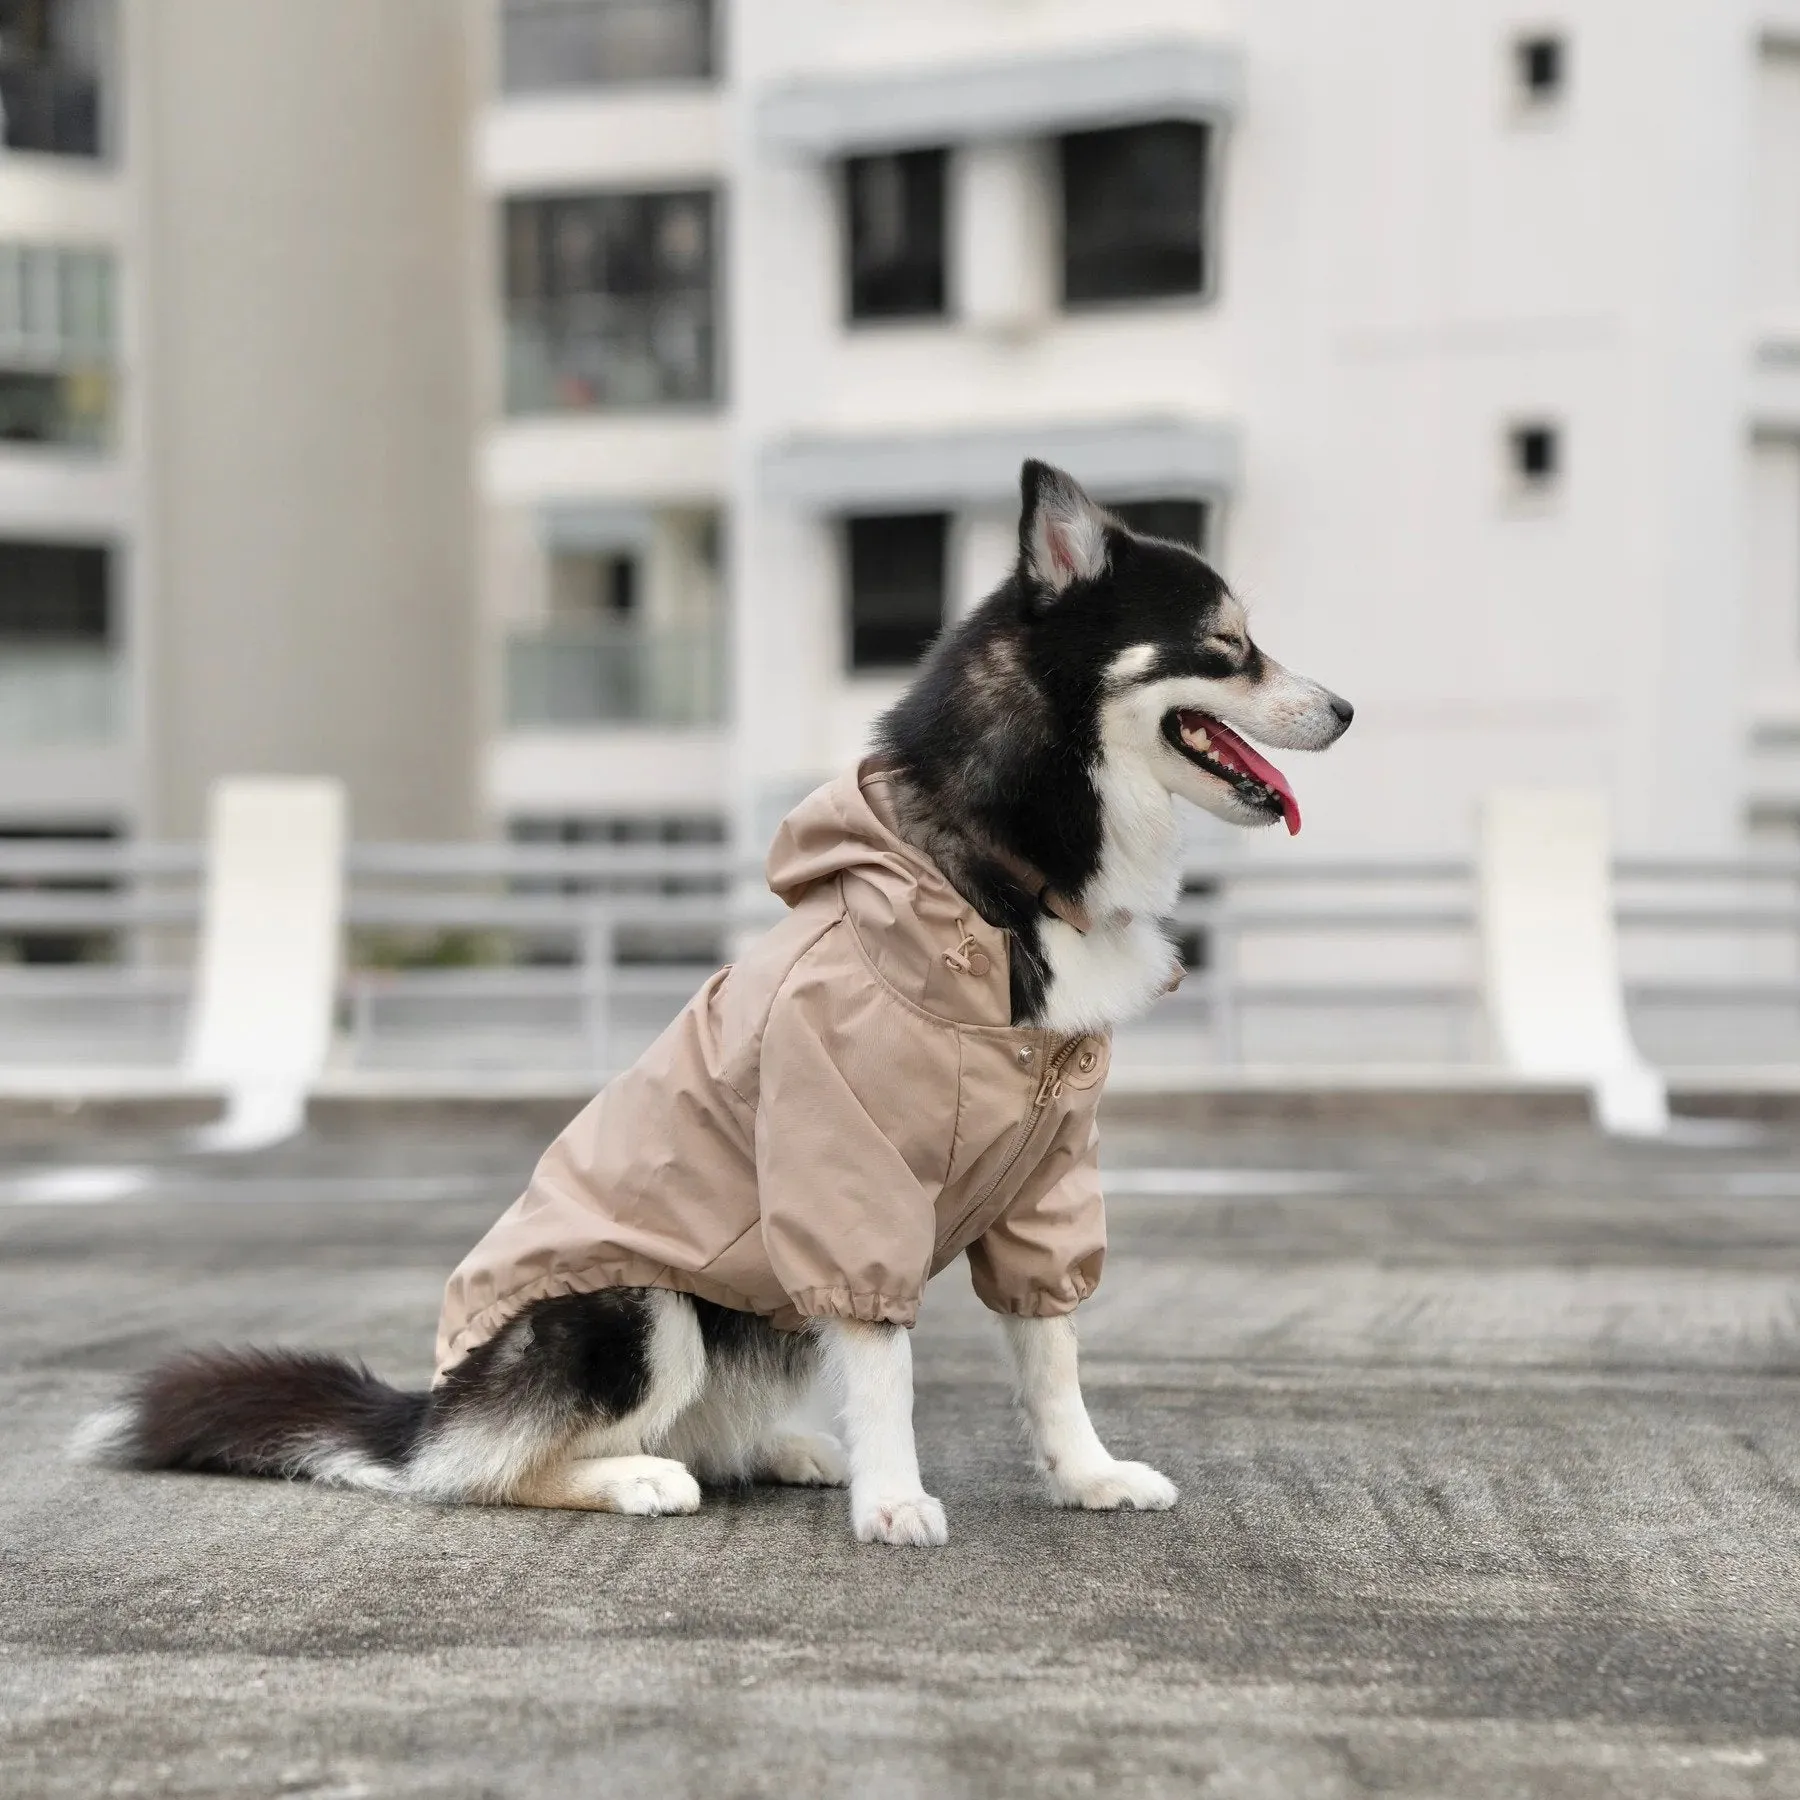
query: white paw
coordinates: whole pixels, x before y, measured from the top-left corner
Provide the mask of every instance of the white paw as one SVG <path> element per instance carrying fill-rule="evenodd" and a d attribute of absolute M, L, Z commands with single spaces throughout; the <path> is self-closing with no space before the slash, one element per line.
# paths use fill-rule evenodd
<path fill-rule="evenodd" d="M 796 1431 L 783 1433 L 773 1438 L 763 1450 L 760 1461 L 762 1479 L 785 1485 L 844 1487 L 849 1479 L 848 1463 L 838 1440 L 828 1434 Z"/>
<path fill-rule="evenodd" d="M 1110 1461 L 1090 1469 L 1076 1470 L 1065 1468 L 1048 1474 L 1052 1496 L 1058 1506 L 1100 1510 L 1133 1509 L 1143 1511 L 1162 1511 L 1174 1507 L 1179 1491 L 1167 1478 L 1144 1463 L 1124 1461 Z"/>
<path fill-rule="evenodd" d="M 906 1497 L 853 1500 L 853 1526 L 858 1541 L 933 1548 L 947 1543 L 948 1531 L 943 1507 L 936 1498 L 921 1494 Z"/>
<path fill-rule="evenodd" d="M 622 1514 L 645 1516 L 696 1513 L 701 1503 L 701 1488 L 691 1472 L 680 1462 L 669 1459 L 640 1457 L 627 1459 L 634 1466 L 613 1476 L 607 1484 L 610 1509 Z"/>

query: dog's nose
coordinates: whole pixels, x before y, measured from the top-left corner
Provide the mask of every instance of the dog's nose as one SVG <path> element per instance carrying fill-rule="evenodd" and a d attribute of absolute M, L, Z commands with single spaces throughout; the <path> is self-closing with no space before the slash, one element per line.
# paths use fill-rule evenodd
<path fill-rule="evenodd" d="M 1330 698 L 1331 709 L 1340 724 L 1340 729 L 1347 728 L 1353 720 L 1355 709 L 1350 702 L 1333 694 Z"/>

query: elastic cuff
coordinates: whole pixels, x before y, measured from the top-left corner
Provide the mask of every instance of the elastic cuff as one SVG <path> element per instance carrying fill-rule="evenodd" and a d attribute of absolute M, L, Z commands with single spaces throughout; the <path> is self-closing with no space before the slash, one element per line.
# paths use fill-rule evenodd
<path fill-rule="evenodd" d="M 1002 1316 L 1041 1318 L 1065 1316 L 1073 1311 L 1093 1293 L 1094 1285 L 1075 1281 L 1060 1289 L 1033 1289 L 1022 1294 L 1006 1295 L 977 1288 L 977 1296 L 988 1310 Z"/>
<path fill-rule="evenodd" d="M 868 1323 L 887 1323 L 909 1328 L 915 1325 L 919 1303 L 917 1297 L 853 1291 L 847 1287 L 819 1287 L 792 1292 L 789 1297 L 796 1311 L 805 1319 L 842 1318 Z"/>

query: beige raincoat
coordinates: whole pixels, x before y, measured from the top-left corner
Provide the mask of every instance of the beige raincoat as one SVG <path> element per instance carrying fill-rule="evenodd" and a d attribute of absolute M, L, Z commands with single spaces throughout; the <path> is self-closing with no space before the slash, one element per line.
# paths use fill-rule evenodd
<path fill-rule="evenodd" d="M 536 1299 L 623 1285 L 674 1288 L 794 1329 L 818 1316 L 913 1324 L 926 1281 L 965 1251 L 978 1297 L 994 1311 L 1034 1316 L 1068 1313 L 1096 1287 L 1105 1251 L 1094 1116 L 1110 1050 L 1104 1036 L 1065 1037 L 1010 1025 L 1007 934 L 985 923 L 924 857 L 895 834 L 885 776 L 868 764 L 810 795 L 781 826 L 768 859 L 769 886 L 792 910 L 737 963 L 713 976 L 637 1064 L 611 1082 L 547 1149 L 524 1194 L 455 1270 L 448 1283 L 436 1352 L 440 1376 Z"/>

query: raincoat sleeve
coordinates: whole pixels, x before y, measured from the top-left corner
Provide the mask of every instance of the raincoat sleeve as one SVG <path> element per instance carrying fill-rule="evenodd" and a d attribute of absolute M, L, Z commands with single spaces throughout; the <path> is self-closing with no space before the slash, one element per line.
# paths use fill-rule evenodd
<path fill-rule="evenodd" d="M 912 1326 L 935 1251 L 935 1191 L 913 1165 L 905 1108 L 931 1109 L 930 1098 L 894 1079 L 910 1059 L 902 1025 L 883 1009 L 871 1009 L 803 982 L 778 996 L 763 1033 L 756 1119 L 756 1159 L 763 1246 L 776 1279 L 802 1318 L 847 1318 Z M 881 1116 L 886 1104 L 897 1116 Z"/>
<path fill-rule="evenodd" d="M 967 1251 L 972 1284 L 983 1305 L 998 1313 L 1030 1317 L 1059 1316 L 1073 1311 L 1098 1286 L 1105 1253 L 1104 1205 L 1098 1163 L 1098 1128 L 1092 1112 L 1070 1118 L 1031 1180 L 1002 1216 Z"/>

